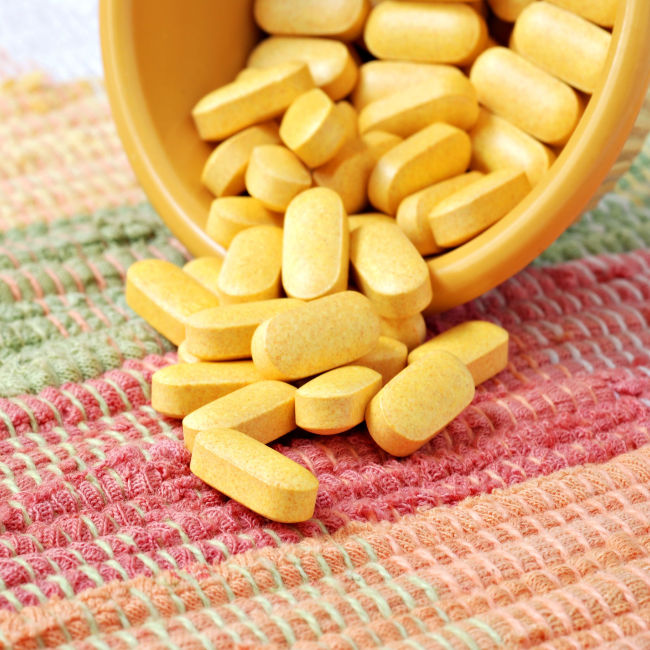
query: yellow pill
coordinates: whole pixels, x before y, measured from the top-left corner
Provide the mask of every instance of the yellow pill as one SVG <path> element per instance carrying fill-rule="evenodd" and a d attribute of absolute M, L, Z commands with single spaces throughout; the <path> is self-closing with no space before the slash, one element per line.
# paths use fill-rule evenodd
<path fill-rule="evenodd" d="M 307 65 L 300 62 L 290 62 L 259 71 L 254 74 L 227 84 L 213 91 L 201 99 L 192 110 L 192 115 L 201 138 L 205 140 L 217 140 L 224 139 L 247 127 L 280 115 L 286 110 L 293 100 L 306 91 L 315 86 Z"/>
<path fill-rule="evenodd" d="M 472 168 L 484 172 L 489 172 L 507 168 L 521 169 L 526 172 L 529 181 L 532 186 L 536 185 L 548 170 L 554 161 L 556 157 L 552 150 L 506 120 L 481 108 L 477 123 L 470 132 L 470 136 L 472 143 L 472 159 L 470 164 Z"/>
<path fill-rule="evenodd" d="M 196 363 L 204 361 L 187 351 L 186 341 L 182 341 L 179 346 L 177 351 L 179 363 Z"/>
<path fill-rule="evenodd" d="M 288 523 L 294 523 L 308 520 L 313 516 L 318 488 L 318 479 L 305 468 L 275 450 L 247 435 L 233 429 L 212 429 L 198 433 L 196 438 L 189 469 L 198 477 L 216 489 L 255 512 L 271 520 Z"/>
<path fill-rule="evenodd" d="M 162 413 L 172 417 L 181 418 L 204 405 L 218 398 L 242 387 L 264 379 L 250 360 L 233 362 L 209 363 L 210 362 L 182 363 L 168 366 L 155 372 L 152 378 L 151 401 L 153 408 Z"/>
<path fill-rule="evenodd" d="M 327 188 L 313 188 L 300 194 L 290 203 L 285 216 L 282 256 L 282 283 L 285 291 L 288 296 L 305 300 L 310 300 L 346 290 L 348 282 L 349 252 L 349 234 L 347 217 L 342 201 L 338 194 Z"/>
<path fill-rule="evenodd" d="M 470 78 L 477 91 L 479 102 L 488 109 L 545 143 L 557 145 L 564 144 L 572 133 L 582 112 L 582 104 L 576 92 L 565 83 L 553 77 L 511 50 L 501 47 L 494 47 L 488 49 L 479 56 L 472 67 Z"/>
<path fill-rule="evenodd" d="M 389 381 L 402 370 L 405 368 L 407 359 L 408 351 L 407 346 L 402 342 L 387 336 L 380 336 L 376 346 L 371 351 L 359 358 L 353 361 L 350 365 L 364 366 L 376 371 L 381 374 L 383 385 Z"/>
<path fill-rule="evenodd" d="M 326 36 L 347 41 L 355 40 L 362 32 L 369 7 L 369 0 L 255 0 L 254 14 L 257 24 L 265 31 L 271 34 L 319 36 Z"/>
<path fill-rule="evenodd" d="M 251 340 L 255 330 L 261 323 L 279 313 L 293 309 L 302 304 L 302 301 L 289 298 L 279 298 L 270 300 L 224 305 L 195 313 L 186 322 L 186 339 L 183 344 L 189 353 L 204 360 L 226 360 L 251 357 Z"/>
<path fill-rule="evenodd" d="M 147 259 L 136 262 L 130 266 L 127 272 L 125 293 L 126 301 L 130 308 L 160 333 L 177 345 L 181 343 L 185 337 L 185 322 L 190 315 L 196 312 L 219 304 L 219 299 L 192 277 L 170 262 L 157 259 Z"/>
<path fill-rule="evenodd" d="M 622 0 L 548 0 L 558 6 L 568 10 L 588 20 L 605 27 L 612 27 L 614 24 L 619 4 Z"/>
<path fill-rule="evenodd" d="M 217 296 L 218 296 L 217 282 L 219 273 L 223 263 L 223 258 L 218 256 L 206 256 L 196 258 L 187 263 L 183 267 L 183 271 L 192 277 L 204 287 Z"/>
<path fill-rule="evenodd" d="M 275 36 L 262 40 L 254 49 L 248 59 L 247 65 L 253 68 L 264 68 L 292 61 L 301 61 L 307 64 L 315 84 L 330 96 L 335 101 L 348 95 L 355 85 L 358 75 L 358 69 L 350 48 L 339 41 L 322 38 L 290 37 Z"/>
<path fill-rule="evenodd" d="M 407 456 L 425 444 L 450 422 L 472 401 L 475 390 L 472 376 L 464 364 L 451 354 L 443 351 L 435 351 L 406 368 L 382 388 L 371 401 L 366 410 L 366 422 L 370 435 L 379 446 L 387 452 L 396 456 Z"/>
<path fill-rule="evenodd" d="M 370 12 L 365 28 L 364 37 L 367 48 L 378 58 L 462 65 L 471 62 L 484 47 L 487 37 L 486 23 L 478 13 L 465 4 L 452 4 L 386 1 L 377 6 Z"/>
<path fill-rule="evenodd" d="M 260 200 L 268 209 L 278 212 L 284 212 L 289 203 L 296 195 L 310 187 L 312 183 L 311 174 L 295 154 L 285 147 L 277 145 L 264 145 L 253 149 L 246 173 L 246 189 L 250 195 Z"/>
<path fill-rule="evenodd" d="M 508 360 L 508 332 L 497 325 L 486 321 L 469 321 L 451 328 L 410 352 L 408 359 L 409 364 L 418 361 L 433 351 L 443 350 L 452 354 L 466 365 L 477 385 L 499 373 L 506 367 Z"/>
<path fill-rule="evenodd" d="M 524 171 L 504 169 L 490 173 L 440 202 L 430 214 L 430 222 L 435 241 L 443 247 L 452 247 L 463 243 L 478 234 L 503 217 L 522 200 L 530 190 L 530 184 Z"/>
<path fill-rule="evenodd" d="M 514 22 L 525 8 L 537 0 L 487 0 L 487 2 L 496 16 L 502 20 L 508 22 Z"/>
<path fill-rule="evenodd" d="M 346 132 L 342 114 L 337 110 L 334 103 L 321 89 L 315 88 L 299 96 L 289 107 L 283 117 L 280 128 L 280 136 L 285 145 L 291 150 L 309 167 L 316 167 L 323 164 L 332 158 L 344 144 Z"/>
<path fill-rule="evenodd" d="M 425 341 L 427 333 L 426 323 L 421 313 L 418 313 L 408 317 L 392 319 L 381 317 L 381 335 L 393 338 L 405 344 L 409 351 L 419 346 Z"/>
<path fill-rule="evenodd" d="M 419 313 L 432 301 L 432 291 L 429 273 L 425 262 L 412 244 L 395 223 L 372 223 L 358 228 L 350 234 L 350 259 L 356 284 L 371 301 L 377 313 L 386 318 L 403 318 Z"/>
<path fill-rule="evenodd" d="M 295 401 L 296 424 L 305 430 L 322 435 L 331 435 L 346 431 L 363 422 L 366 407 L 371 398 L 378 392 L 382 385 L 382 375 L 366 366 L 348 365 L 322 374 L 301 386 L 296 392 Z"/>
<path fill-rule="evenodd" d="M 456 127 L 442 123 L 436 123 L 418 132 L 392 148 L 379 159 L 370 176 L 368 184 L 368 194 L 371 202 L 379 211 L 394 215 L 399 204 L 406 196 L 437 182 L 458 175 L 466 170 L 471 157 L 471 143 L 468 135 Z"/>
<path fill-rule="evenodd" d="M 396 221 L 399 227 L 411 241 L 421 255 L 429 255 L 442 251 L 441 247 L 435 242 L 429 221 L 429 214 L 438 203 L 462 188 L 481 178 L 482 174 L 478 172 L 470 172 L 440 182 L 408 196 L 401 201 L 397 210 Z"/>
<path fill-rule="evenodd" d="M 358 135 L 358 114 L 355 108 L 347 101 L 340 101 L 336 103 L 336 110 L 344 126 L 344 141 L 346 142 L 357 137 Z"/>
<path fill-rule="evenodd" d="M 280 297 L 281 288 L 282 229 L 275 226 L 255 226 L 242 231 L 235 236 L 226 255 L 218 280 L 219 297 L 222 304 L 267 300 Z"/>
<path fill-rule="evenodd" d="M 435 122 L 445 122 L 466 130 L 475 125 L 479 109 L 475 90 L 467 78 L 462 74 L 456 77 L 450 77 L 435 84 L 427 82 L 411 86 L 366 105 L 359 114 L 359 128 L 362 133 L 371 130 L 381 130 L 396 134 L 402 137 L 407 137 Z"/>
<path fill-rule="evenodd" d="M 358 138 L 348 141 L 333 159 L 313 172 L 314 181 L 316 185 L 329 188 L 339 194 L 348 213 L 353 213 L 363 209 L 366 205 L 368 200 L 368 182 L 373 169 L 381 156 L 401 142 L 401 138 L 393 134 L 377 131 L 371 131 Z"/>
<path fill-rule="evenodd" d="M 380 213 L 364 213 L 360 214 L 349 215 L 348 220 L 348 224 L 350 233 L 360 227 L 372 223 L 395 223 L 394 217 Z"/>
<path fill-rule="evenodd" d="M 593 93 L 602 76 L 611 40 L 611 34 L 604 29 L 570 12 L 545 2 L 536 2 L 525 9 L 517 19 L 510 41 L 510 47 L 521 55 L 547 72 L 576 88 L 587 93 Z"/>
<path fill-rule="evenodd" d="M 260 372 L 267 378 L 293 380 L 317 374 L 348 363 L 372 350 L 376 344 L 380 334 L 379 318 L 366 297 L 354 291 L 345 291 L 312 301 L 290 312 L 282 313 L 264 322 L 255 332 L 251 345 L 253 361 Z"/>
<path fill-rule="evenodd" d="M 185 446 L 192 452 L 196 435 L 201 431 L 217 428 L 233 428 L 254 438 L 260 442 L 266 444 L 282 436 L 296 428 L 295 411 L 294 405 L 296 388 L 284 382 L 265 380 L 244 387 L 218 398 L 187 415 L 183 420 L 183 430 Z"/>
<path fill-rule="evenodd" d="M 255 147 L 267 144 L 280 144 L 278 125 L 274 122 L 268 122 L 263 124 L 255 125 L 243 130 L 220 143 L 213 151 L 207 160 L 203 169 L 201 180 L 208 189 L 218 197 L 241 194 L 245 189 L 245 174 L 252 151 Z"/>
<path fill-rule="evenodd" d="M 272 211 L 265 207 L 262 202 L 255 198 L 248 196 L 228 196 L 216 199 L 212 202 L 205 229 L 206 233 L 215 241 L 225 248 L 229 247 L 235 235 L 247 228 L 260 225 L 269 225 L 282 226 L 283 222 L 282 215 Z"/>

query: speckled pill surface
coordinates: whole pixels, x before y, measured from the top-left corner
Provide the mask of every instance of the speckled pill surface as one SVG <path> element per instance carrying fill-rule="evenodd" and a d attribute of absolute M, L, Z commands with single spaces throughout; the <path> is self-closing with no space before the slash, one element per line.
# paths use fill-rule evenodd
<path fill-rule="evenodd" d="M 394 456 L 407 456 L 425 444 L 458 415 L 473 399 L 475 388 L 472 376 L 464 364 L 451 354 L 444 351 L 436 351 L 407 367 L 383 387 L 368 404 L 365 416 L 370 435 L 381 448 Z"/>
<path fill-rule="evenodd" d="M 199 362 L 190 364 L 182 363 L 168 366 L 155 372 L 152 378 L 152 406 L 159 412 L 172 417 L 181 418 L 211 401 L 249 384 L 265 379 L 250 361 L 237 361 L 216 363 Z"/>
<path fill-rule="evenodd" d="M 342 114 L 336 109 L 335 105 L 326 93 L 318 88 L 314 88 L 296 98 L 288 108 L 282 119 L 279 132 L 283 143 L 298 156 L 304 164 L 311 168 L 319 166 L 331 159 L 342 146 L 345 140 L 346 130 Z"/>
<path fill-rule="evenodd" d="M 480 14 L 464 4 L 393 1 L 387 1 L 377 5 L 370 13 L 364 29 L 364 40 L 369 51 L 378 58 L 462 65 L 471 62 L 484 47 L 487 37 L 487 27 Z"/>
<path fill-rule="evenodd" d="M 371 351 L 359 358 L 353 361 L 350 365 L 357 365 L 367 367 L 380 373 L 382 377 L 382 383 L 384 384 L 388 382 L 406 366 L 408 353 L 407 346 L 402 342 L 387 336 L 380 336 L 376 345 Z"/>
<path fill-rule="evenodd" d="M 347 215 L 341 199 L 337 193 L 327 188 L 312 188 L 302 193 L 292 200 L 285 214 L 282 256 L 282 283 L 287 296 L 304 300 L 311 300 L 345 290 L 348 283 L 349 253 L 349 235 Z"/>
<path fill-rule="evenodd" d="M 197 434 L 189 469 L 198 477 L 227 496 L 241 503 L 253 511 L 271 520 L 288 523 L 294 523 L 308 520 L 313 515 L 318 487 L 318 480 L 310 471 L 275 450 L 247 435 L 233 429 L 211 429 Z"/>
<path fill-rule="evenodd" d="M 127 271 L 125 292 L 126 302 L 132 309 L 155 329 L 175 344 L 179 344 L 185 339 L 185 322 L 190 315 L 196 312 L 219 304 L 219 299 L 191 276 L 170 262 L 157 259 L 148 259 L 138 261 L 131 265 Z"/>
<path fill-rule="evenodd" d="M 205 288 L 217 296 L 218 296 L 217 282 L 219 273 L 223 263 L 223 258 L 219 256 L 206 256 L 196 258 L 186 263 L 183 267 L 183 271 L 192 277 L 197 281 Z"/>
<path fill-rule="evenodd" d="M 222 304 L 267 300 L 280 297 L 281 289 L 282 229 L 275 226 L 255 226 L 239 232 L 231 242 L 218 278 L 219 297 Z"/>
<path fill-rule="evenodd" d="M 543 142 L 554 145 L 564 144 L 572 133 L 582 112 L 582 103 L 576 92 L 569 86 L 509 49 L 501 47 L 493 47 L 480 54 L 471 69 L 470 78 L 476 89 L 479 101 L 484 107 L 506 119 L 516 126 Z"/>
<path fill-rule="evenodd" d="M 458 175 L 466 170 L 471 157 L 471 143 L 468 135 L 456 127 L 442 123 L 436 123 L 420 131 L 393 147 L 380 158 L 372 171 L 368 184 L 368 195 L 373 206 L 382 212 L 394 215 L 400 202 L 407 196 L 436 182 Z"/>
<path fill-rule="evenodd" d="M 430 224 L 436 243 L 444 247 L 456 246 L 472 238 L 503 217 L 518 204 L 532 188 L 524 171 L 509 169 L 503 169 L 488 174 L 440 202 L 430 213 Z"/>
<path fill-rule="evenodd" d="M 243 230 L 250 227 L 262 225 L 269 225 L 282 226 L 283 220 L 282 215 L 266 208 L 262 202 L 255 198 L 248 196 L 229 196 L 215 199 L 212 203 L 205 228 L 206 233 L 215 241 L 225 248 L 229 247 L 234 237 Z"/>
<path fill-rule="evenodd" d="M 241 131 L 220 143 L 209 156 L 204 166 L 201 179 L 204 185 L 217 197 L 241 194 L 245 189 L 245 174 L 252 151 L 255 147 L 267 144 L 280 144 L 278 126 L 274 121 L 252 126 Z"/>
<path fill-rule="evenodd" d="M 258 71 L 254 74 L 227 84 L 213 91 L 201 99 L 192 110 L 192 115 L 200 137 L 206 140 L 219 140 L 227 138 L 245 128 L 280 115 L 300 94 L 315 86 L 307 65 L 301 62 L 290 62 Z"/>
<path fill-rule="evenodd" d="M 558 6 L 568 10 L 592 22 L 605 27 L 612 27 L 614 24 L 619 4 L 622 0 L 548 0 Z"/>
<path fill-rule="evenodd" d="M 435 350 L 443 350 L 452 354 L 465 364 L 472 375 L 475 383 L 477 385 L 499 373 L 506 367 L 508 360 L 508 332 L 499 326 L 487 321 L 468 321 L 459 325 L 455 326 L 433 338 L 411 352 L 408 358 L 409 364 L 416 362 Z"/>
<path fill-rule="evenodd" d="M 260 200 L 268 209 L 278 212 L 284 212 L 289 203 L 296 195 L 310 187 L 313 182 L 309 171 L 294 153 L 285 147 L 278 145 L 264 145 L 253 149 L 246 173 L 246 189 L 250 195 Z"/>
<path fill-rule="evenodd" d="M 187 352 L 204 360 L 229 360 L 251 357 L 251 340 L 255 330 L 262 322 L 284 311 L 288 311 L 302 305 L 302 301 L 289 298 L 279 298 L 270 300 L 224 305 L 193 314 L 187 321 L 184 345 Z"/>
<path fill-rule="evenodd" d="M 180 363 L 196 363 L 205 361 L 194 355 L 193 355 L 187 351 L 186 342 L 185 340 L 179 344 L 177 351 L 178 361 Z"/>
<path fill-rule="evenodd" d="M 427 334 L 426 323 L 421 313 L 417 313 L 407 317 L 392 319 L 381 317 L 381 330 L 382 336 L 390 337 L 399 341 L 406 345 L 408 350 L 412 350 L 424 342 Z"/>
<path fill-rule="evenodd" d="M 460 189 L 472 183 L 483 176 L 478 172 L 469 172 L 464 174 L 442 181 L 408 196 L 402 200 L 397 209 L 396 221 L 398 226 L 410 240 L 421 255 L 430 255 L 444 250 L 435 242 L 429 221 L 429 214 L 438 203 Z"/>
<path fill-rule="evenodd" d="M 183 431 L 185 446 L 192 452 L 196 435 L 201 431 L 216 428 L 232 428 L 248 435 L 265 444 L 278 438 L 293 430 L 296 426 L 294 402 L 296 391 L 294 386 L 280 381 L 264 380 L 241 388 L 215 400 L 188 414 L 183 420 Z"/>
<path fill-rule="evenodd" d="M 355 230 L 350 234 L 350 260 L 355 281 L 360 290 L 369 298 L 379 315 L 389 318 L 403 318 L 419 313 L 431 302 L 432 292 L 429 273 L 426 264 L 411 242 L 395 223 L 371 223 Z"/>
<path fill-rule="evenodd" d="M 525 8 L 537 0 L 487 0 L 487 3 L 497 17 L 506 22 L 514 22 Z"/>
<path fill-rule="evenodd" d="M 358 113 L 349 101 L 338 101 L 335 106 L 344 127 L 344 141 L 346 142 L 358 136 Z"/>
<path fill-rule="evenodd" d="M 355 85 L 358 75 L 358 69 L 354 58 L 348 46 L 336 40 L 324 38 L 292 37 L 272 36 L 261 41 L 253 50 L 248 58 L 247 65 L 253 68 L 264 68 L 291 61 L 301 61 L 307 64 L 315 84 L 325 92 L 335 101 L 348 95 Z"/>
<path fill-rule="evenodd" d="M 363 422 L 366 405 L 382 386 L 382 376 L 376 371 L 364 366 L 348 365 L 322 374 L 301 386 L 296 392 L 295 401 L 296 424 L 305 430 L 322 435 L 331 435 L 346 431 Z"/>
<path fill-rule="evenodd" d="M 510 41 L 510 47 L 515 51 L 550 74 L 586 93 L 592 93 L 603 76 L 603 71 L 611 41 L 611 34 L 606 30 L 571 12 L 546 2 L 540 1 L 532 4 L 523 11 L 517 20 Z"/>
<path fill-rule="evenodd" d="M 521 169 L 525 171 L 531 186 L 536 185 L 549 169 L 556 157 L 551 149 L 506 120 L 482 108 L 477 123 L 470 132 L 470 136 L 472 143 L 472 151 L 471 168 L 483 172 L 490 172 L 506 168 Z"/>
<path fill-rule="evenodd" d="M 290 380 L 299 379 L 320 373 L 348 363 L 372 350 L 380 337 L 380 321 L 369 300 L 359 292 L 345 291 L 312 301 L 289 312 L 282 313 L 262 323 L 254 333 L 252 343 L 252 357 L 256 367 L 266 378 Z"/>
<path fill-rule="evenodd" d="M 391 216 L 376 212 L 372 213 L 351 214 L 348 218 L 349 231 L 351 232 L 364 225 L 371 223 L 395 223 L 395 218 Z"/>

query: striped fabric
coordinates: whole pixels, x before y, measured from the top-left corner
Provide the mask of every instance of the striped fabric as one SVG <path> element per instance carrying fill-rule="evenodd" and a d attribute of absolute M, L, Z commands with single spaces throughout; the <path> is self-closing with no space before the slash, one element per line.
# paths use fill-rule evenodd
<path fill-rule="evenodd" d="M 530 648 L 650 648 L 650 141 L 616 189 L 527 269 L 485 296 L 436 318 L 431 327 L 438 332 L 469 318 L 488 319 L 511 332 L 510 364 L 504 372 L 480 387 L 472 404 L 432 442 L 408 458 L 393 459 L 376 447 L 363 429 L 326 438 L 295 432 L 273 446 L 315 472 L 321 483 L 314 520 L 294 526 L 269 522 L 203 484 L 191 474 L 179 422 L 159 415 L 149 406 L 151 374 L 177 358 L 171 345 L 128 309 L 123 296 L 124 273 L 133 260 L 157 256 L 181 265 L 189 256 L 159 220 L 135 181 L 115 133 L 104 95 L 87 82 L 53 83 L 35 73 L 5 81 L 0 94 L 0 404 L 0 646 L 8 648 L 340 648 Z"/>

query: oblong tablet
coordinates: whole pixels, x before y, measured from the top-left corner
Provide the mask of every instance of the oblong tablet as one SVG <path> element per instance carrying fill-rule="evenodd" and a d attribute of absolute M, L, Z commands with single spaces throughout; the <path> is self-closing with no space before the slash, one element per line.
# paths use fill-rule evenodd
<path fill-rule="evenodd" d="M 355 230 L 350 234 L 350 259 L 356 284 L 372 303 L 378 314 L 388 318 L 402 318 L 419 313 L 431 302 L 432 292 L 429 273 L 425 262 L 413 245 L 396 224 L 384 223 L 371 223 Z"/>
<path fill-rule="evenodd" d="M 570 11 L 597 24 L 607 27 L 612 27 L 614 24 L 619 4 L 622 0 L 548 0 L 554 4 Z"/>
<path fill-rule="evenodd" d="M 218 287 L 220 300 L 224 304 L 265 300 L 280 297 L 281 287 L 282 229 L 275 226 L 255 226 L 239 232 L 231 242 L 218 278 Z"/>
<path fill-rule="evenodd" d="M 250 360 L 233 362 L 210 363 L 200 362 L 190 364 L 182 363 L 168 366 L 155 372 L 152 378 L 152 388 L 151 399 L 153 408 L 162 413 L 172 417 L 181 418 L 207 403 L 242 387 L 264 379 Z"/>
<path fill-rule="evenodd" d="M 313 515 L 318 487 L 318 481 L 314 475 L 302 466 L 264 444 L 245 434 L 233 429 L 213 429 L 200 432 L 196 438 L 190 466 L 192 473 L 213 487 L 257 513 L 271 520 L 288 523 L 306 521 Z"/>
<path fill-rule="evenodd" d="M 296 390 L 294 386 L 280 381 L 264 380 L 236 390 L 207 404 L 185 416 L 183 420 L 183 430 L 185 446 L 192 452 L 196 435 L 201 431 L 216 428 L 234 428 L 266 444 L 293 430 L 296 426 L 294 402 Z"/>
<path fill-rule="evenodd" d="M 322 374 L 301 386 L 297 391 L 295 397 L 295 408 L 296 424 L 305 430 L 322 435 L 330 435 L 349 430 L 363 421 L 367 404 L 382 386 L 382 375 L 366 366 L 348 365 Z"/>
<path fill-rule="evenodd" d="M 408 350 L 406 345 L 400 341 L 386 336 L 380 336 L 376 345 L 371 351 L 359 358 L 353 361 L 350 365 L 355 365 L 364 366 L 379 372 L 382 376 L 382 383 L 385 384 L 403 369 L 406 365 Z"/>
<path fill-rule="evenodd" d="M 178 361 L 180 363 L 196 363 L 204 361 L 188 352 L 186 346 L 186 342 L 184 341 L 179 344 L 177 351 Z"/>
<path fill-rule="evenodd" d="M 269 379 L 301 379 L 348 363 L 370 351 L 377 343 L 380 333 L 379 318 L 366 297 L 354 291 L 345 291 L 312 301 L 289 312 L 282 313 L 264 322 L 255 332 L 251 345 L 253 361 L 260 372 Z"/>
<path fill-rule="evenodd" d="M 337 193 L 327 188 L 313 188 L 298 195 L 289 205 L 285 214 L 282 256 L 282 283 L 287 296 L 304 300 L 310 300 L 346 290 L 348 282 L 349 254 L 349 240 L 348 219 L 341 199 Z"/>
<path fill-rule="evenodd" d="M 382 335 L 395 339 L 405 344 L 409 351 L 419 346 L 425 341 L 427 333 L 426 323 L 422 314 L 418 312 L 409 317 L 392 319 L 381 317 L 381 331 Z"/>
<path fill-rule="evenodd" d="M 499 326 L 487 321 L 469 321 L 451 328 L 410 352 L 408 359 L 409 364 L 418 361 L 431 352 L 437 350 L 443 350 L 452 354 L 465 364 L 472 375 L 476 386 L 502 371 L 508 363 L 508 332 Z"/>
<path fill-rule="evenodd" d="M 218 296 L 217 282 L 219 273 L 223 263 L 223 257 L 217 256 L 205 256 L 196 258 L 186 263 L 183 267 L 183 271 L 192 277 L 208 290 L 212 293 Z"/>
<path fill-rule="evenodd" d="M 537 0 L 487 0 L 488 4 L 496 16 L 502 20 L 508 22 L 514 22 L 525 8 Z M 589 3 L 591 0 L 587 0 Z"/>
<path fill-rule="evenodd" d="M 175 344 L 180 344 L 185 337 L 185 322 L 190 315 L 196 312 L 219 304 L 219 299 L 192 277 L 170 262 L 157 259 L 148 259 L 138 261 L 131 265 L 127 272 L 125 292 L 127 305 L 155 329 Z"/>
<path fill-rule="evenodd" d="M 473 399 L 475 388 L 472 376 L 464 364 L 451 354 L 440 350 L 431 353 L 403 370 L 380 390 L 371 401 L 366 410 L 366 422 L 370 435 L 379 446 L 387 452 L 396 456 L 405 456 L 417 450 L 432 438 L 464 409 Z"/>
<path fill-rule="evenodd" d="M 183 344 L 187 352 L 204 360 L 228 360 L 251 357 L 251 340 L 255 330 L 262 322 L 284 311 L 288 311 L 302 305 L 302 301 L 289 298 L 279 298 L 270 300 L 224 305 L 193 314 L 186 322 L 186 339 Z"/>
<path fill-rule="evenodd" d="M 359 214 L 351 214 L 348 218 L 349 231 L 351 232 L 362 226 L 371 223 L 395 223 L 395 218 L 391 216 L 380 213 L 361 213 Z"/>

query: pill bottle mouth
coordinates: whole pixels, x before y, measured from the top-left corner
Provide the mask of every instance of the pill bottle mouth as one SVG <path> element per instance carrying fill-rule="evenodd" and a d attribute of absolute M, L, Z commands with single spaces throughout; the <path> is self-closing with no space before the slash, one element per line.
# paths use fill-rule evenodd
<path fill-rule="evenodd" d="M 213 146 L 200 140 L 190 117 L 191 108 L 201 96 L 234 78 L 260 35 L 252 20 L 252 0 L 193 0 L 190 4 L 171 0 L 100 0 L 100 29 L 107 90 L 118 131 L 133 168 L 148 197 L 173 233 L 195 256 L 222 254 L 224 250 L 203 232 L 212 196 L 200 183 L 201 170 Z M 576 129 L 549 172 L 511 213 L 472 240 L 430 261 L 434 297 L 431 310 L 441 311 L 475 298 L 515 274 L 550 245 L 582 212 L 612 169 L 635 125 L 650 79 L 650 1 L 628 0 L 620 3 L 605 71 Z"/>

